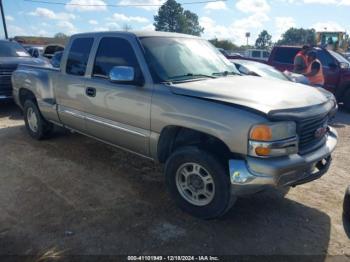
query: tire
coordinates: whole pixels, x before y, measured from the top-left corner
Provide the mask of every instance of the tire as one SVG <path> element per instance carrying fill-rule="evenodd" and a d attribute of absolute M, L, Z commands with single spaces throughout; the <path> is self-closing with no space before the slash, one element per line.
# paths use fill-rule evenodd
<path fill-rule="evenodd" d="M 349 111 L 350 111 L 350 87 L 345 93 L 343 102 L 344 104 L 345 109 Z"/>
<path fill-rule="evenodd" d="M 236 199 L 231 193 L 231 185 L 228 172 L 224 167 L 214 156 L 207 152 L 194 147 L 185 147 L 174 152 L 167 161 L 165 167 L 165 178 L 168 189 L 171 195 L 179 207 L 184 211 L 196 217 L 203 219 L 211 219 L 219 217 L 225 214 L 232 206 Z"/>
<path fill-rule="evenodd" d="M 348 187 L 347 187 L 344 198 L 343 205 L 343 212 L 345 219 L 346 217 L 347 222 L 349 222 L 350 224 L 350 186 Z"/>
<path fill-rule="evenodd" d="M 48 137 L 51 133 L 53 129 L 53 124 L 50 123 L 43 118 L 35 102 L 31 100 L 27 100 L 24 104 L 24 109 L 23 111 L 25 124 L 27 131 L 31 137 L 37 140 L 41 140 Z"/>

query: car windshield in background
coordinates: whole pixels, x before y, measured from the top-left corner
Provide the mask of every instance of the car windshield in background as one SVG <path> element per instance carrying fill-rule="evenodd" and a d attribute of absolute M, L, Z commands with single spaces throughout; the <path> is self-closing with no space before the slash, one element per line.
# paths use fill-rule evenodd
<path fill-rule="evenodd" d="M 338 53 L 334 51 L 330 50 L 329 51 L 333 57 L 335 57 L 338 62 L 348 63 L 349 65 L 349 60 L 348 60 Z"/>
<path fill-rule="evenodd" d="M 0 41 L 0 57 L 28 57 L 30 56 L 26 50 L 19 44 L 15 42 L 2 41 L 1 43 Z"/>
<path fill-rule="evenodd" d="M 140 39 L 145 51 L 145 57 L 147 62 L 151 69 L 153 75 L 155 74 L 160 81 L 170 81 L 170 82 L 204 78 L 212 78 L 234 74 L 239 74 L 238 70 L 215 48 L 208 42 L 202 39 L 174 37 L 167 37 L 159 38 L 145 37 Z"/>
<path fill-rule="evenodd" d="M 248 70 L 253 72 L 257 74 L 262 77 L 277 79 L 284 80 L 289 80 L 284 74 L 272 67 L 268 65 L 262 63 L 249 61 L 247 60 L 234 60 L 235 63 L 240 64 L 247 68 Z"/>

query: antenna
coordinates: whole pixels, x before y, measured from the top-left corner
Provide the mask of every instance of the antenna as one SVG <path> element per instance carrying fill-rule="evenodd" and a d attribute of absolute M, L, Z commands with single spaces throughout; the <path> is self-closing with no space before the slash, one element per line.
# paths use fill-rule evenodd
<path fill-rule="evenodd" d="M 5 39 L 8 39 L 8 34 L 7 30 L 6 21 L 4 13 L 3 5 L 2 0 L 0 0 L 0 5 L 2 20 L 4 29 Z"/>

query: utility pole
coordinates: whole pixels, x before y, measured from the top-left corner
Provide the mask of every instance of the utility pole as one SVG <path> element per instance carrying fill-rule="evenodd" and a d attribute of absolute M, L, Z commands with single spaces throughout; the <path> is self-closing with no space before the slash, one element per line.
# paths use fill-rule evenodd
<path fill-rule="evenodd" d="M 246 32 L 245 37 L 246 35 L 247 41 L 247 47 L 249 44 L 249 37 L 251 36 L 250 32 Z"/>
<path fill-rule="evenodd" d="M 2 20 L 4 29 L 5 39 L 8 39 L 8 34 L 7 30 L 6 21 L 4 13 L 3 5 L 2 0 L 0 0 L 0 5 Z"/>

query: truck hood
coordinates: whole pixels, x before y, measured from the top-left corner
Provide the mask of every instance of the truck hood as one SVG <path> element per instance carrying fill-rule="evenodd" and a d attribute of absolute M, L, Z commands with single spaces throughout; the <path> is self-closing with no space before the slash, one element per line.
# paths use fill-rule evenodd
<path fill-rule="evenodd" d="M 14 67 L 15 68 L 20 64 L 32 65 L 43 66 L 48 64 L 48 62 L 43 60 L 44 59 L 29 57 L 0 57 L 0 67 L 5 68 L 10 68 Z"/>
<path fill-rule="evenodd" d="M 266 114 L 273 110 L 277 110 L 292 109 L 312 106 L 325 103 L 328 99 L 324 94 L 316 88 L 287 81 L 267 79 L 253 76 L 230 76 L 219 78 L 206 80 L 177 83 L 171 85 L 172 92 L 176 94 L 224 102 L 251 108 L 262 112 Z"/>

